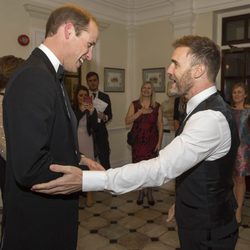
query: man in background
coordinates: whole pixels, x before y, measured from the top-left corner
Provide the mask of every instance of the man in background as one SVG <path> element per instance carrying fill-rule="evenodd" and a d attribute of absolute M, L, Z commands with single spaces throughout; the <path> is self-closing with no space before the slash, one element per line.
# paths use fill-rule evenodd
<path fill-rule="evenodd" d="M 99 77 L 97 73 L 95 72 L 90 72 L 86 75 L 86 79 L 88 87 L 89 87 L 90 93 L 93 99 L 93 103 L 98 113 L 98 124 L 96 129 L 94 133 L 94 141 L 95 153 L 99 160 L 101 164 L 106 170 L 110 168 L 110 149 L 108 137 L 108 132 L 106 126 L 107 122 L 111 120 L 112 118 L 112 113 L 111 102 L 109 96 L 98 89 L 99 85 Z"/>

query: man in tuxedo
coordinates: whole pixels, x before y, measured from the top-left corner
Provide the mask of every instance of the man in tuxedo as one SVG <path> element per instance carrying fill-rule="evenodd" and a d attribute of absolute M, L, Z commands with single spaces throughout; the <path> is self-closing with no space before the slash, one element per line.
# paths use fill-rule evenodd
<path fill-rule="evenodd" d="M 106 106 L 105 108 L 100 110 L 96 107 L 98 112 L 98 124 L 97 128 L 94 133 L 94 139 L 95 153 L 99 160 L 101 164 L 106 170 L 110 168 L 110 149 L 108 137 L 108 132 L 106 127 L 106 123 L 112 119 L 112 114 L 111 103 L 110 99 L 108 95 L 98 90 L 99 84 L 99 77 L 97 73 L 95 72 L 89 72 L 86 76 L 87 85 L 88 85 L 91 94 L 93 98 L 93 101 L 94 105 L 99 102 L 99 105 L 101 101 L 105 103 L 101 103 L 101 104 Z"/>
<path fill-rule="evenodd" d="M 156 158 L 105 171 L 82 171 L 83 178 L 79 181 L 80 170 L 73 168 L 70 175 L 65 166 L 55 165 L 51 166 L 52 171 L 67 173 L 60 180 L 56 180 L 35 186 L 31 189 L 39 192 L 48 194 L 61 193 L 70 193 L 71 190 L 67 191 L 67 184 L 74 181 L 76 188 L 88 191 L 108 190 L 120 194 L 145 187 L 158 186 L 176 178 L 176 191 L 175 214 L 180 242 L 181 250 L 235 250 L 238 234 L 238 225 L 235 217 L 236 203 L 233 192 L 233 183 L 232 176 L 235 158 L 239 143 L 238 133 L 231 109 L 219 95 L 215 86 L 215 80 L 220 67 L 220 49 L 210 38 L 190 35 L 176 40 L 173 45 L 174 51 L 167 72 L 170 78 L 171 94 L 179 96 L 185 96 L 187 100 L 186 115 L 177 132 L 177 136 L 165 148 L 161 150 Z M 73 173 L 75 169 L 78 173 Z"/>
<path fill-rule="evenodd" d="M 6 89 L 3 105 L 4 115 L 4 125 L 6 138 L 7 154 L 5 197 L 3 216 L 4 229 L 2 233 L 1 249 L 6 250 L 75 250 L 77 245 L 78 213 L 78 197 L 76 193 L 66 196 L 57 195 L 53 196 L 41 195 L 30 190 L 33 184 L 52 180 L 62 175 L 50 171 L 49 166 L 53 163 L 75 166 L 78 170 L 79 164 L 83 164 L 94 167 L 99 165 L 87 158 L 81 158 L 79 153 L 76 132 L 76 121 L 70 105 L 68 96 L 63 85 L 63 66 L 66 71 L 76 72 L 85 60 L 91 60 L 93 48 L 97 40 L 99 32 L 96 19 L 84 9 L 71 5 L 66 5 L 53 11 L 47 22 L 44 42 L 32 52 L 30 56 L 15 73 L 11 78 Z M 72 187 L 72 192 L 76 191 Z"/>

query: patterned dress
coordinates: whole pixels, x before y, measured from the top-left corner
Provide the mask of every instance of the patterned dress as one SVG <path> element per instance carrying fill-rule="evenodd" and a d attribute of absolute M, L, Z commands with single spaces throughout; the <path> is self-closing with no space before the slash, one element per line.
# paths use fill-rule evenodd
<path fill-rule="evenodd" d="M 158 119 L 158 112 L 160 105 L 159 103 L 156 103 L 155 107 L 149 107 L 153 110 L 151 113 L 147 114 L 143 114 L 134 121 L 133 126 L 131 131 L 136 138 L 136 142 L 132 147 L 132 161 L 133 163 L 153 158 L 157 156 L 159 152 L 155 152 L 155 148 L 158 142 L 158 138 L 159 136 L 157 123 Z M 137 100 L 133 102 L 135 113 L 140 109 L 142 108 L 142 107 L 139 100 Z"/>
<path fill-rule="evenodd" d="M 235 175 L 238 176 L 246 176 L 250 175 L 250 109 L 245 109 L 241 110 L 233 109 L 233 114 L 234 114 L 238 129 L 240 141 L 240 143 L 237 154 L 235 166 Z"/>

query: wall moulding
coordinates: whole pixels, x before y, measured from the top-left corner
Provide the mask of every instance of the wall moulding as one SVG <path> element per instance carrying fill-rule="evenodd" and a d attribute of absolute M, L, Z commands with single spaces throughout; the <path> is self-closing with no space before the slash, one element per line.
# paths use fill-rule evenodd
<path fill-rule="evenodd" d="M 174 37 L 176 38 L 180 36 L 191 34 L 193 34 L 194 28 L 195 28 L 194 26 L 195 14 L 191 13 L 186 13 L 182 15 L 174 16 L 173 16 L 169 19 L 172 24 L 174 28 Z"/>
<path fill-rule="evenodd" d="M 103 20 L 104 26 L 100 21 L 100 27 L 106 27 L 105 23 L 106 21 L 124 24 L 124 25 L 131 24 L 141 25 L 147 23 L 163 20 L 176 16 L 185 15 L 185 12 L 195 13 L 195 14 L 241 6 L 249 4 L 249 0 L 219 0 L 176 0 L 135 0 L 131 1 L 119 0 L 85 0 L 83 4 L 81 0 L 75 0 L 74 2 L 85 7 L 96 16 L 97 19 Z M 30 3 L 24 4 L 24 7 L 31 17 L 46 19 L 52 10 L 57 7 L 69 1 L 61 0 L 59 5 L 59 0 L 44 0 L 42 4 L 36 0 L 30 0 Z"/>
<path fill-rule="evenodd" d="M 49 15 L 53 9 L 52 7 L 38 5 L 36 4 L 24 4 L 24 8 L 28 13 L 31 17 L 36 18 L 43 19 L 47 19 Z"/>
<path fill-rule="evenodd" d="M 27 11 L 30 16 L 30 17 L 40 19 L 47 20 L 50 14 L 57 6 L 50 6 L 33 3 L 31 4 L 25 4 L 23 5 L 25 10 Z M 110 26 L 110 23 L 106 21 L 100 20 L 98 20 L 98 23 L 101 31 L 105 30 L 106 29 Z"/>

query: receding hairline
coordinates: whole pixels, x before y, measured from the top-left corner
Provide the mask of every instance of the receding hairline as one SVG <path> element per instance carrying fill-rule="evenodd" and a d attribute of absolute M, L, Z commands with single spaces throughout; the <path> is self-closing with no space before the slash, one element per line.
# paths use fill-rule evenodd
<path fill-rule="evenodd" d="M 45 37 L 49 37 L 52 36 L 57 33 L 59 27 L 66 23 L 72 23 L 78 33 L 82 30 L 88 31 L 89 27 L 89 25 L 91 22 L 96 25 L 96 26 L 99 30 L 99 25 L 96 18 L 86 9 L 80 6 L 79 6 L 72 4 L 66 4 L 52 11 L 49 16 L 46 25 L 46 32 Z"/>

